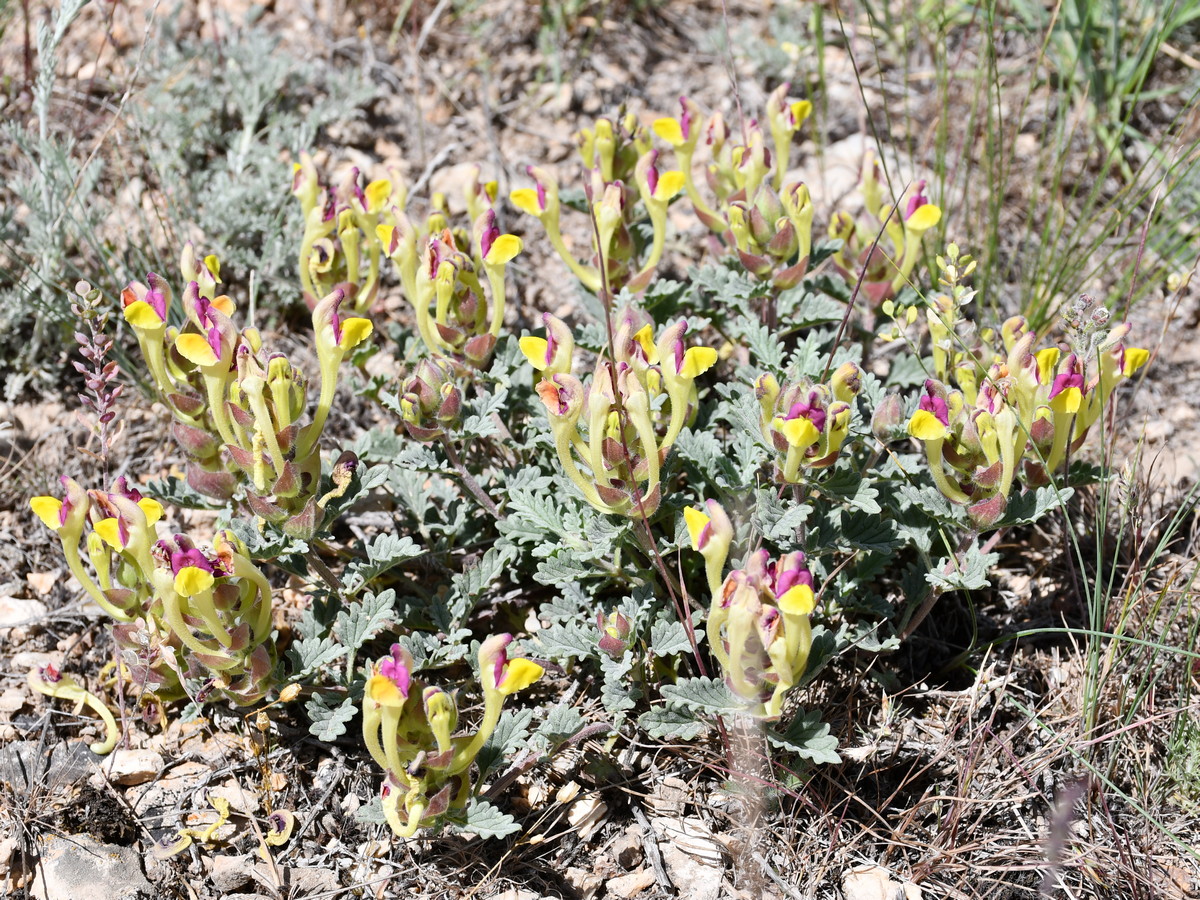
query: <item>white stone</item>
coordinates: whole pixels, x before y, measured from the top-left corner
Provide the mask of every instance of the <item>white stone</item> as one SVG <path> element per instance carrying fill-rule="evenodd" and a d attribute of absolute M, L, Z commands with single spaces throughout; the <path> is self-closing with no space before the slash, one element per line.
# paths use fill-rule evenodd
<path fill-rule="evenodd" d="M 895 882 L 888 870 L 880 866 L 866 865 L 851 870 L 844 875 L 842 886 L 845 900 L 921 900 L 922 896 L 920 889 L 914 884 Z"/>
<path fill-rule="evenodd" d="M 96 780 L 102 777 L 115 784 L 126 786 L 143 784 L 153 779 L 164 768 L 164 761 L 161 755 L 151 750 L 137 749 L 118 749 L 103 760 Z"/>
<path fill-rule="evenodd" d="M 131 848 L 100 843 L 87 835 L 53 835 L 44 839 L 31 893 L 37 900 L 91 900 L 98 897 L 107 900 L 149 900 L 155 896 L 154 888 L 143 874 L 138 854 Z"/>
<path fill-rule="evenodd" d="M 0 629 L 5 629 L 15 626 L 32 624 L 45 617 L 48 611 L 46 605 L 38 600 L 0 596 Z"/>

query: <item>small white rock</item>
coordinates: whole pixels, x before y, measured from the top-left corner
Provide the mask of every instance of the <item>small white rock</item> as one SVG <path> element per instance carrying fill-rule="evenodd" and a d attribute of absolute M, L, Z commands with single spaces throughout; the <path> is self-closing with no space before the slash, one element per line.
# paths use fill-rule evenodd
<path fill-rule="evenodd" d="M 154 888 L 143 874 L 138 855 L 132 848 L 99 843 L 88 835 L 53 835 L 43 841 L 32 893 L 39 900 L 61 900 L 65 898 L 104 898 L 108 900 L 147 900 L 155 896 Z"/>
<path fill-rule="evenodd" d="M 105 778 L 112 783 L 125 786 L 140 785 L 152 780 L 164 767 L 163 757 L 158 752 L 142 749 L 118 749 L 103 760 L 96 779 Z"/>
<path fill-rule="evenodd" d="M 584 797 L 574 802 L 568 812 L 568 820 L 576 829 L 580 840 L 586 842 L 594 834 L 604 821 L 608 808 L 606 803 L 597 797 Z"/>
<path fill-rule="evenodd" d="M 31 624 L 45 617 L 48 611 L 44 603 L 35 599 L 26 599 L 4 596 L 0 596 L 0 629 L 5 629 L 15 626 Z"/>

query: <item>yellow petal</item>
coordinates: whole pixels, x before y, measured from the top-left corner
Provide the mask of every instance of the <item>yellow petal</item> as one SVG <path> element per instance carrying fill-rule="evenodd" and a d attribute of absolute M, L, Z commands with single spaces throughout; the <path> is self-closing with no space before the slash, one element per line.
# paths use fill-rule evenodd
<path fill-rule="evenodd" d="M 1147 362 L 1150 356 L 1150 352 L 1144 348 L 1131 347 L 1125 349 L 1124 356 L 1123 374 L 1127 377 L 1131 376 Z"/>
<path fill-rule="evenodd" d="M 653 325 L 647 324 L 637 331 L 634 335 L 634 340 L 640 345 L 647 360 L 652 364 L 658 362 L 658 358 L 657 349 L 654 343 L 653 336 Z"/>
<path fill-rule="evenodd" d="M 136 503 L 142 510 L 146 517 L 148 526 L 152 526 L 163 517 L 163 507 L 159 502 L 151 498 L 143 498 Z"/>
<path fill-rule="evenodd" d="M 222 294 L 217 296 L 211 301 L 211 305 L 220 312 L 231 318 L 236 310 L 235 302 L 227 295 Z"/>
<path fill-rule="evenodd" d="M 820 433 L 814 424 L 808 419 L 803 417 L 787 420 L 777 417 L 774 421 L 775 426 L 786 438 L 790 446 L 806 448 L 819 441 Z"/>
<path fill-rule="evenodd" d="M 177 573 L 174 582 L 174 588 L 177 593 L 189 597 L 197 595 L 211 590 L 215 581 L 213 574 L 196 566 L 186 566 Z"/>
<path fill-rule="evenodd" d="M 704 529 L 711 521 L 711 517 L 697 507 L 686 507 L 684 511 L 685 523 L 689 533 L 693 549 L 699 550 L 699 540 Z"/>
<path fill-rule="evenodd" d="M 536 371 L 540 371 L 546 368 L 547 362 L 548 343 L 545 339 L 534 336 L 524 336 L 519 341 L 519 347 Z"/>
<path fill-rule="evenodd" d="M 1082 399 L 1082 391 L 1077 387 L 1072 386 L 1064 389 L 1049 402 L 1051 407 L 1055 412 L 1073 414 L 1079 411 Z"/>
<path fill-rule="evenodd" d="M 200 367 L 205 367 L 217 364 L 219 360 L 206 339 L 200 334 L 189 332 L 178 336 L 175 342 L 176 349 L 187 360 Z"/>
<path fill-rule="evenodd" d="M 808 585 L 798 584 L 789 590 L 777 600 L 778 608 L 783 612 L 790 615 L 808 615 L 812 613 L 815 607 L 815 598 L 812 590 Z"/>
<path fill-rule="evenodd" d="M 500 694 L 508 695 L 524 689 L 539 680 L 545 671 L 542 666 L 530 660 L 522 658 L 518 658 L 509 661 L 506 667 L 503 683 L 499 687 Z"/>
<path fill-rule="evenodd" d="M 215 282 L 220 283 L 220 265 L 218 257 L 214 254 L 210 254 L 204 258 L 204 264 L 213 277 Z"/>
<path fill-rule="evenodd" d="M 800 100 L 791 104 L 791 111 L 797 128 L 808 118 L 812 111 L 812 105 L 810 101 L 804 100 Z"/>
<path fill-rule="evenodd" d="M 904 224 L 905 229 L 911 230 L 922 233 L 937 225 L 941 218 L 941 209 L 934 204 L 924 204 L 914 211 Z"/>
<path fill-rule="evenodd" d="M 348 350 L 356 346 L 369 337 L 373 330 L 373 324 L 369 319 L 358 317 L 341 320 L 342 335 L 339 345 L 343 350 Z"/>
<path fill-rule="evenodd" d="M 394 681 L 384 675 L 374 675 L 367 681 L 366 690 L 367 696 L 380 705 L 391 707 L 401 707 L 405 704 L 406 699 Z"/>
<path fill-rule="evenodd" d="M 673 146 L 679 146 L 685 142 L 680 123 L 676 120 L 672 118 L 658 118 L 652 125 L 655 134 Z"/>
<path fill-rule="evenodd" d="M 61 527 L 59 518 L 63 504 L 61 500 L 50 496 L 40 496 L 30 499 L 30 507 L 46 526 L 57 533 Z"/>
<path fill-rule="evenodd" d="M 908 427 L 908 434 L 922 441 L 930 441 L 944 439 L 947 434 L 947 429 L 937 416 L 928 410 L 918 409 L 911 418 Z"/>
<path fill-rule="evenodd" d="M 1039 381 L 1044 384 L 1050 383 L 1053 379 L 1053 370 L 1060 356 L 1060 352 L 1057 347 L 1043 348 L 1035 354 L 1037 364 Z"/>
<path fill-rule="evenodd" d="M 392 191 L 392 185 L 389 179 L 381 179 L 369 183 L 364 191 L 367 202 L 367 212 L 376 213 L 382 208 Z"/>
<path fill-rule="evenodd" d="M 485 257 L 485 262 L 492 265 L 504 265 L 517 256 L 523 250 L 523 244 L 520 238 L 510 234 L 503 234 L 496 238 Z"/>
<path fill-rule="evenodd" d="M 395 227 L 391 225 L 381 224 L 376 226 L 376 235 L 381 242 L 386 252 L 391 246 L 393 235 L 395 231 Z"/>
<path fill-rule="evenodd" d="M 139 300 L 124 308 L 124 316 L 127 322 L 134 328 L 148 330 L 163 327 L 165 323 L 158 315 L 157 311 L 146 301 Z"/>
<path fill-rule="evenodd" d="M 108 517 L 95 524 L 93 529 L 101 538 L 106 543 L 114 549 L 119 551 L 124 549 L 124 545 L 121 541 L 119 523 L 115 517 Z"/>
<path fill-rule="evenodd" d="M 510 195 L 511 202 L 519 209 L 533 216 L 540 217 L 543 211 L 540 207 L 537 190 L 530 188 L 522 188 L 513 190 Z"/>
<path fill-rule="evenodd" d="M 659 178 L 654 195 L 655 199 L 663 201 L 669 201 L 683 189 L 685 182 L 683 172 L 673 170 L 662 173 Z"/>
<path fill-rule="evenodd" d="M 694 378 L 706 371 L 716 363 L 718 356 L 716 349 L 706 347 L 693 347 L 686 351 L 680 373 L 681 378 Z"/>

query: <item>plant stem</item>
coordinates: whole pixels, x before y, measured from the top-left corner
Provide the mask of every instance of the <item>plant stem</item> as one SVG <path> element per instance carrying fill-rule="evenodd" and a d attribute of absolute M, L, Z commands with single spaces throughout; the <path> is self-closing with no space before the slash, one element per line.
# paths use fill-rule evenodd
<path fill-rule="evenodd" d="M 929 614 L 944 590 L 936 586 L 931 586 L 930 591 L 923 602 L 903 628 L 899 638 L 903 641 L 910 637 Z M 971 532 L 964 537 L 956 551 L 953 559 L 949 561 L 943 569 L 943 573 L 948 575 L 958 567 L 960 559 L 977 536 L 977 532 Z M 997 544 L 1003 533 L 1002 528 L 991 535 L 981 548 L 981 553 L 987 553 Z"/>
<path fill-rule="evenodd" d="M 468 490 L 483 507 L 497 520 L 502 519 L 503 517 L 496 503 L 490 498 L 476 479 L 464 466 L 453 445 L 443 434 L 440 440 L 450 462 Z"/>

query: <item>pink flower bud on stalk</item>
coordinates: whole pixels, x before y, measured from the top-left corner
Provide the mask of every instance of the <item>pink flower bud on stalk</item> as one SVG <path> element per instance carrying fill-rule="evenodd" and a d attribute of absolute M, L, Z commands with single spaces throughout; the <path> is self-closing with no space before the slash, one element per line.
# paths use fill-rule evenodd
<path fill-rule="evenodd" d="M 314 307 L 312 321 L 320 374 L 320 391 L 317 408 L 312 423 L 302 430 L 296 453 L 297 457 L 304 458 L 314 446 L 324 427 L 336 390 L 338 369 L 346 354 L 369 337 L 374 328 L 370 320 L 360 317 L 342 318 L 339 310 L 346 297 L 341 290 L 335 290 Z"/>
<path fill-rule="evenodd" d="M 433 440 L 456 428 L 460 422 L 463 397 L 456 380 L 455 363 L 443 357 L 421 360 L 414 375 L 406 381 L 398 400 L 404 425 L 410 436 L 421 441 Z"/>
<path fill-rule="evenodd" d="M 771 132 L 774 145 L 775 161 L 773 183 L 776 192 L 782 188 L 789 157 L 790 145 L 793 138 L 812 111 L 812 103 L 806 100 L 790 101 L 786 97 L 791 84 L 784 82 L 768 98 L 766 107 L 769 128 Z"/>
<path fill-rule="evenodd" d="M 920 255 L 923 236 L 939 224 L 942 214 L 940 208 L 930 202 L 924 193 L 925 181 L 917 182 L 911 194 L 892 209 L 884 205 L 878 164 L 873 152 L 865 154 L 859 189 L 872 222 L 861 224 L 845 212 L 839 212 L 832 217 L 828 230 L 829 236 L 843 241 L 843 246 L 833 257 L 836 268 L 850 284 L 858 284 L 860 273 L 866 272 L 860 289 L 875 306 L 892 297 L 910 280 Z M 870 250 L 881 227 L 892 247 L 890 257 L 881 243 L 872 254 Z"/>
<path fill-rule="evenodd" d="M 600 634 L 597 646 L 603 652 L 611 658 L 619 660 L 630 646 L 631 622 L 621 613 L 617 611 L 605 616 L 603 612 L 598 612 L 596 624 Z"/>
<path fill-rule="evenodd" d="M 379 242 L 398 267 L 404 293 L 414 309 L 420 335 L 430 352 L 453 357 L 482 368 L 490 358 L 503 324 L 506 295 L 504 284 L 506 265 L 522 251 L 522 241 L 513 235 L 501 233 L 490 205 L 489 187 L 479 185 L 477 179 L 467 189 L 468 208 L 477 211 L 469 241 L 447 228 L 445 214 L 439 211 L 431 216 L 424 231 L 418 230 L 400 208 L 392 207 L 387 221 L 374 229 Z M 485 293 L 480 278 L 481 273 L 489 286 Z"/>
<path fill-rule="evenodd" d="M 562 238 L 557 182 L 548 171 L 532 167 L 527 171 L 535 179 L 536 187 L 515 189 L 510 196 L 515 207 L 538 218 L 556 252 L 588 290 L 598 294 L 603 286 L 615 292 L 624 287 L 638 293 L 650 283 L 665 246 L 668 206 L 684 185 L 684 173 L 660 171 L 648 134 L 633 115 L 623 115 L 616 120 L 598 119 L 592 128 L 584 128 L 577 136 L 586 171 L 584 186 L 589 205 L 591 257 L 586 264 L 578 260 Z M 640 261 L 636 257 L 638 249 L 631 227 L 643 216 L 643 209 L 650 220 L 652 232 L 651 246 Z"/>
<path fill-rule="evenodd" d="M 510 195 L 510 200 L 519 210 L 537 218 L 544 228 L 554 250 L 584 286 L 593 293 L 599 293 L 602 283 L 599 268 L 583 265 L 567 247 L 560 229 L 560 206 L 557 181 L 549 171 L 541 168 L 529 167 L 528 174 L 535 180 L 536 188 L 521 188 L 513 190 Z"/>

